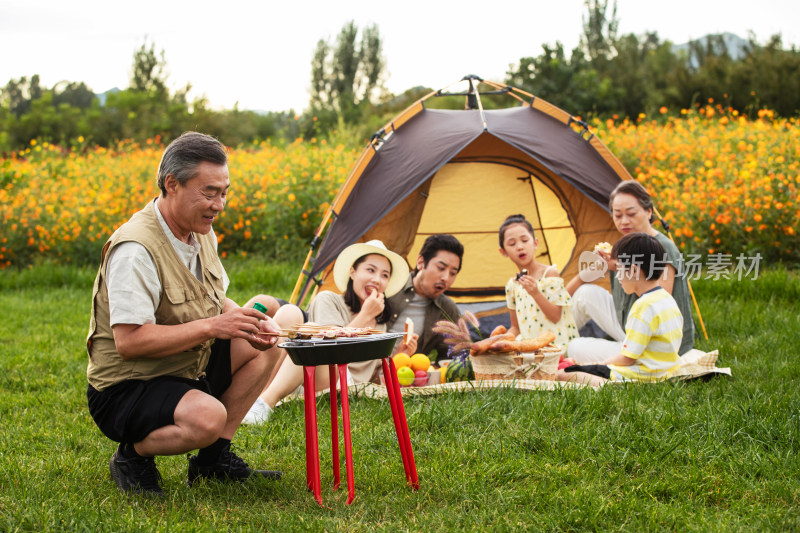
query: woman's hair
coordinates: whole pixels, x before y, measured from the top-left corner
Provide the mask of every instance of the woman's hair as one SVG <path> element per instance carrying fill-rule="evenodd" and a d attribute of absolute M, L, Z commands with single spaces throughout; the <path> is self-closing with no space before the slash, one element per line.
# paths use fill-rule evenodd
<path fill-rule="evenodd" d="M 666 262 L 666 253 L 664 247 L 656 238 L 645 233 L 632 233 L 623 237 L 614 244 L 611 253 L 611 257 L 616 260 L 617 264 L 623 266 L 627 269 L 635 265 L 639 267 L 647 280 L 655 279 L 663 273 Z"/>
<path fill-rule="evenodd" d="M 504 236 L 507 229 L 514 224 L 521 224 L 527 228 L 531 235 L 535 237 L 534 229 L 528 220 L 521 214 L 515 214 L 507 217 L 500 227 L 499 232 L 499 244 L 502 249 L 504 245 Z"/>
<path fill-rule="evenodd" d="M 347 287 L 343 295 L 344 301 L 354 314 L 361 312 L 361 302 L 353 287 L 353 281 L 352 278 L 348 280 Z M 391 305 L 387 297 L 384 301 L 384 309 L 382 313 L 376 317 L 376 323 L 381 324 L 386 323 L 392 315 Z M 381 255 L 379 254 L 366 254 L 355 260 L 351 268 L 356 269 L 364 261 L 368 255 Z M 390 269 L 392 268 L 390 260 Z"/>
<path fill-rule="evenodd" d="M 638 181 L 628 180 L 617 185 L 610 195 L 609 200 L 609 210 L 614 211 L 612 206 L 614 198 L 619 194 L 627 194 L 635 197 L 640 206 L 645 210 L 649 209 L 651 213 L 649 222 L 652 223 L 655 219 L 654 215 L 655 211 L 651 196 L 643 186 Z"/>

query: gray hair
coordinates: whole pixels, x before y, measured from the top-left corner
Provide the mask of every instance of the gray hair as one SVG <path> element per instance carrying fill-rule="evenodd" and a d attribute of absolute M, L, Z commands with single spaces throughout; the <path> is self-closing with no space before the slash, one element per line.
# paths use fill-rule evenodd
<path fill-rule="evenodd" d="M 182 185 L 195 176 L 197 167 L 203 162 L 208 162 L 220 165 L 227 165 L 227 153 L 223 144 L 215 138 L 205 134 L 191 131 L 184 133 L 170 143 L 163 154 L 159 165 L 157 177 L 157 184 L 163 196 L 166 196 L 165 179 L 171 173 L 178 183 Z"/>

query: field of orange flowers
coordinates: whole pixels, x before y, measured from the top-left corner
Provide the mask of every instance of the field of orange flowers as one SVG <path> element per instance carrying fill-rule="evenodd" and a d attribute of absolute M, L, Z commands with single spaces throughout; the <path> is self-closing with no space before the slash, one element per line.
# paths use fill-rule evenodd
<path fill-rule="evenodd" d="M 596 121 L 591 127 L 654 196 L 657 208 L 671 225 L 676 240 L 685 253 L 708 254 L 760 254 L 764 261 L 782 261 L 794 266 L 800 263 L 800 247 L 795 245 L 800 215 L 796 194 L 800 183 L 800 125 L 796 119 L 779 119 L 766 110 L 754 121 L 709 104 L 698 111 L 684 112 L 678 117 L 641 117 L 635 121 Z M 112 231 L 156 194 L 155 173 L 164 145 L 156 139 L 145 144 L 121 143 L 113 149 L 78 146 L 68 149 L 33 141 L 28 149 L 0 160 L 0 267 L 33 265 L 44 259 L 73 263 L 96 264 L 101 246 Z M 222 255 L 256 253 L 275 258 L 294 259 L 304 254 L 324 212 L 361 150 L 314 140 L 298 140 L 284 147 L 265 142 L 230 149 L 232 186 L 226 209 L 215 224 Z"/>
<path fill-rule="evenodd" d="M 767 262 L 779 261 L 795 266 L 800 262 L 800 248 L 796 245 L 800 222 L 800 205 L 797 198 L 800 185 L 800 122 L 796 119 L 777 118 L 768 110 L 760 111 L 755 121 L 711 103 L 695 112 L 683 111 L 680 117 L 647 120 L 595 123 L 593 128 L 637 180 L 643 183 L 653 195 L 656 207 L 672 228 L 674 238 L 685 253 L 709 255 L 730 254 L 735 259 L 740 253 L 752 258 L 758 253 Z"/>
<path fill-rule="evenodd" d="M 158 194 L 156 172 L 164 146 L 156 139 L 141 145 L 129 142 L 120 144 L 113 149 L 78 147 L 68 150 L 49 144 L 34 143 L 22 152 L 0 161 L 0 224 L 3 228 L 0 246 L 0 267 L 23 266 L 39 263 L 43 259 L 82 264 L 97 264 L 103 243 L 117 227 Z M 230 149 L 230 167 L 231 185 L 225 210 L 214 224 L 222 256 L 258 252 L 270 257 L 293 259 L 305 251 L 325 211 L 359 153 L 355 150 L 329 145 L 324 141 L 299 141 L 280 147 L 267 142 Z"/>

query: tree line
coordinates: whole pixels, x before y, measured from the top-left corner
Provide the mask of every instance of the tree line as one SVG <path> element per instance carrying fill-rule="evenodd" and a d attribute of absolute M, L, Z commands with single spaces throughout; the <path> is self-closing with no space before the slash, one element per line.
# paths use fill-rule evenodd
<path fill-rule="evenodd" d="M 293 111 L 262 113 L 246 110 L 213 110 L 205 98 L 188 99 L 190 85 L 171 92 L 167 87 L 165 51 L 157 52 L 155 43 L 145 43 L 135 51 L 129 88 L 105 94 L 102 102 L 84 82 L 60 82 L 52 87 L 41 87 L 39 75 L 10 80 L 0 91 L 0 151 L 6 152 L 28 146 L 33 138 L 62 145 L 85 143 L 109 146 L 122 139 L 144 140 L 158 136 L 170 140 L 189 128 L 206 132 L 233 146 L 254 141 L 339 136 L 351 143 L 361 143 L 399 111 L 432 89 L 424 87 L 412 88 L 397 96 L 385 89 L 386 62 L 382 55 L 382 40 L 376 24 L 362 29 L 349 21 L 334 39 L 319 39 L 311 64 L 311 94 L 308 108 L 300 114 Z M 794 46 L 785 50 L 779 34 L 771 37 L 766 44 L 759 44 L 752 35 L 739 55 L 728 49 L 721 35 L 690 43 L 688 49 L 678 50 L 670 42 L 661 40 L 656 33 L 619 35 L 615 0 L 587 0 L 579 45 L 568 53 L 562 43 L 544 44 L 540 55 L 523 57 L 507 71 L 504 82 L 530 92 L 582 118 L 651 116 L 664 108 L 676 112 L 713 102 L 749 115 L 765 107 L 786 118 L 800 113 L 800 53 Z M 488 98 L 484 106 L 495 107 Z M 445 98 L 441 106 L 451 105 Z"/>
<path fill-rule="evenodd" d="M 517 66 L 507 73 L 506 83 L 526 90 L 574 114 L 585 116 L 616 116 L 634 118 L 641 114 L 654 115 L 663 107 L 677 111 L 713 102 L 745 114 L 755 115 L 759 109 L 767 108 L 784 117 L 796 116 L 800 111 L 800 52 L 793 45 L 789 50 L 784 49 L 780 35 L 772 36 L 766 44 L 758 44 L 752 34 L 741 51 L 729 50 L 722 35 L 714 35 L 689 43 L 688 49 L 676 50 L 672 43 L 659 39 L 657 33 L 617 35 L 618 22 L 615 2 L 609 6 L 608 0 L 590 0 L 587 5 L 580 45 L 568 54 L 561 43 L 543 46 L 543 51 L 539 56 L 522 58 Z"/>
<path fill-rule="evenodd" d="M 83 82 L 60 82 L 51 88 L 41 87 L 39 75 L 10 80 L 0 91 L 0 151 L 7 151 L 28 146 L 32 138 L 64 145 L 89 143 L 107 147 L 122 139 L 141 141 L 158 136 L 171 140 L 187 130 L 199 130 L 218 137 L 230 145 L 236 145 L 258 139 L 265 139 L 281 135 L 290 136 L 299 134 L 293 112 L 262 114 L 237 108 L 221 111 L 213 110 L 206 98 L 187 99 L 191 85 L 172 91 L 168 89 L 164 52 L 157 53 L 154 43 L 146 43 L 134 52 L 131 78 L 128 88 L 103 94 L 104 102 Z"/>

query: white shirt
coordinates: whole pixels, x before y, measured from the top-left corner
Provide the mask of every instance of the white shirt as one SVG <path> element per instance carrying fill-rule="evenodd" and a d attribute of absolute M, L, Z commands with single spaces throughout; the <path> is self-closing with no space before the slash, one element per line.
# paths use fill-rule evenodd
<path fill-rule="evenodd" d="M 155 311 L 161 297 L 161 287 L 155 263 L 146 248 L 138 242 L 129 241 L 120 244 L 113 249 L 108 260 L 106 275 L 106 285 L 108 290 L 111 326 L 118 324 L 134 324 L 138 325 L 155 323 Z M 192 234 L 190 245 L 180 241 L 172 232 L 161 214 L 156 200 L 155 211 L 161 226 L 182 262 L 202 282 L 201 266 L 198 257 L 201 247 Z M 223 289 L 227 291 L 229 279 L 223 267 Z"/>

